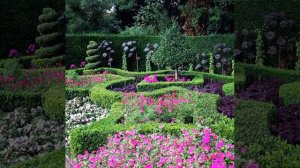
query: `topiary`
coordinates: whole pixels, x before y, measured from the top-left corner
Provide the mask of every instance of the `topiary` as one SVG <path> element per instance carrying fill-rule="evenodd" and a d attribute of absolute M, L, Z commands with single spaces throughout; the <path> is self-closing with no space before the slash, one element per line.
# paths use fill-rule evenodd
<path fill-rule="evenodd" d="M 300 42 L 297 42 L 296 45 L 296 49 L 297 47 L 296 51 L 296 55 L 297 61 L 295 67 L 296 70 L 300 70 Z"/>
<path fill-rule="evenodd" d="M 184 36 L 180 33 L 180 29 L 175 23 L 171 28 L 166 30 L 164 34 L 162 35 L 160 43 L 160 46 L 154 53 L 151 60 L 155 63 L 159 63 L 160 66 L 170 66 L 175 69 L 175 78 L 177 81 L 178 77 L 178 71 L 179 67 L 183 65 L 187 65 L 193 62 L 194 58 L 194 54 L 191 52 L 190 48 L 187 43 Z"/>
<path fill-rule="evenodd" d="M 32 61 L 35 66 L 42 66 L 42 67 L 56 64 L 62 62 L 64 55 L 65 50 L 64 41 L 64 26 L 63 22 L 59 20 L 59 16 L 58 14 L 54 9 L 50 8 L 44 8 L 42 13 L 39 17 L 39 23 L 40 23 L 37 27 L 37 31 L 41 34 L 35 40 L 37 44 L 38 44 L 40 48 L 35 51 L 35 55 L 39 58 L 37 59 Z M 46 64 L 45 65 L 43 61 L 38 61 L 41 59 L 45 59 L 50 60 L 48 59 L 54 60 L 56 61 L 52 61 Z M 43 62 L 43 64 L 39 64 L 39 62 Z"/>
<path fill-rule="evenodd" d="M 256 47 L 256 58 L 255 62 L 257 66 L 258 65 L 262 66 L 263 64 L 264 59 L 263 50 L 264 46 L 262 38 L 262 34 L 261 30 L 258 29 L 256 32 L 257 32 Z"/>
<path fill-rule="evenodd" d="M 85 68 L 90 69 L 94 69 L 100 66 L 101 62 L 101 57 L 98 53 L 98 44 L 94 41 L 90 41 L 87 47 L 87 52 L 86 50 L 87 57 L 84 59 L 87 61 L 87 65 L 86 63 Z"/>

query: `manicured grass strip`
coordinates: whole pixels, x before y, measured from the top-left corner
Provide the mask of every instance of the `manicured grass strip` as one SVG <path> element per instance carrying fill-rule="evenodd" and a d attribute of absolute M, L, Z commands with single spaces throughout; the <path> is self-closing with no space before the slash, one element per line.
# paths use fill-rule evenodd
<path fill-rule="evenodd" d="M 285 84 L 280 86 L 279 95 L 279 96 L 283 98 L 284 103 L 287 107 L 287 105 L 300 103 L 300 81 L 296 81 L 294 82 Z"/>
<path fill-rule="evenodd" d="M 243 159 L 253 159 L 258 161 L 260 167 L 295 167 L 299 166 L 300 162 L 300 146 L 298 145 L 295 146 L 287 144 L 286 141 L 282 140 L 275 136 L 271 135 L 270 130 L 270 126 L 271 122 L 274 118 L 275 114 L 275 110 L 273 105 L 271 104 L 254 101 L 253 100 L 249 101 L 243 100 L 239 104 L 235 109 L 235 142 L 236 154 Z M 239 149 L 242 145 L 247 147 L 246 153 L 242 154 Z"/>
<path fill-rule="evenodd" d="M 29 160 L 23 161 L 10 166 L 10 168 L 63 168 L 65 165 L 65 148 L 57 150 L 48 153 L 44 153 L 39 156 L 35 156 L 35 157 Z"/>

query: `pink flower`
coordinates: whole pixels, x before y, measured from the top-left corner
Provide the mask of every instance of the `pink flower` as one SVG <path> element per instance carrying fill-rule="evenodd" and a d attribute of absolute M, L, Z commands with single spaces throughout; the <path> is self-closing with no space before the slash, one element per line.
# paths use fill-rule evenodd
<path fill-rule="evenodd" d="M 71 64 L 70 67 L 70 69 L 75 69 L 76 67 L 76 65 L 75 64 Z"/>
<path fill-rule="evenodd" d="M 152 163 L 150 163 L 148 164 L 143 168 L 153 168 L 153 167 Z"/>
<path fill-rule="evenodd" d="M 16 49 L 11 49 L 9 53 L 8 57 L 14 57 L 20 54 L 19 53 Z"/>
<path fill-rule="evenodd" d="M 86 63 L 85 61 L 81 61 L 80 66 L 81 68 L 85 67 Z"/>

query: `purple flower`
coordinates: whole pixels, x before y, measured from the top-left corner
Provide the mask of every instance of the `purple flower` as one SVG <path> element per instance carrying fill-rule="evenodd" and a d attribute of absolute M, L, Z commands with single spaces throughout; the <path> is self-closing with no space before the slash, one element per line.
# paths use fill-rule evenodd
<path fill-rule="evenodd" d="M 27 49 L 26 53 L 30 55 L 32 55 L 36 49 L 36 45 L 34 44 L 30 44 Z"/>
<path fill-rule="evenodd" d="M 14 57 L 18 55 L 18 51 L 15 49 L 11 49 L 9 53 L 8 57 Z"/>
<path fill-rule="evenodd" d="M 235 49 L 234 52 L 234 56 L 236 56 L 240 54 L 241 54 L 241 50 L 239 49 Z"/>
<path fill-rule="evenodd" d="M 286 44 L 286 40 L 282 37 L 279 37 L 277 40 L 277 44 L 281 46 Z"/>
<path fill-rule="evenodd" d="M 267 53 L 271 55 L 275 55 L 277 52 L 277 51 L 276 47 L 272 46 L 270 47 L 269 48 L 267 52 Z"/>
<path fill-rule="evenodd" d="M 71 64 L 70 67 L 70 69 L 75 69 L 76 67 L 76 65 L 75 64 Z"/>
<path fill-rule="evenodd" d="M 265 35 L 268 40 L 272 40 L 275 36 L 275 33 L 271 31 L 269 32 L 267 32 L 266 35 Z"/>
<path fill-rule="evenodd" d="M 243 35 L 247 36 L 248 34 L 248 30 L 247 29 L 243 29 L 242 31 L 242 35 Z"/>
<path fill-rule="evenodd" d="M 86 64 L 86 62 L 85 61 L 81 61 L 80 66 L 80 67 L 84 67 Z M 72 65 L 74 65 L 73 63 Z M 76 65 L 75 66 L 76 68 Z"/>
<path fill-rule="evenodd" d="M 242 41 L 241 47 L 244 49 L 248 48 L 248 43 L 249 42 L 245 41 L 243 43 Z"/>

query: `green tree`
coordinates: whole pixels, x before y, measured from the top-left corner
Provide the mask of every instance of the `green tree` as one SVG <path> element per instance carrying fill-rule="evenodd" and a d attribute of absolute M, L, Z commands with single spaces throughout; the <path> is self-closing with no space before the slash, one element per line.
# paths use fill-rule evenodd
<path fill-rule="evenodd" d="M 178 68 L 183 65 L 187 65 L 193 62 L 194 56 L 194 54 L 192 53 L 190 48 L 186 42 L 185 37 L 180 33 L 180 29 L 177 25 L 177 24 L 173 23 L 173 25 L 169 30 L 168 28 L 162 36 L 161 35 L 160 47 L 154 53 L 152 57 L 153 63 L 158 63 L 159 61 L 159 66 L 164 66 L 162 67 L 171 66 L 174 70 L 175 68 L 175 78 L 177 81 L 178 77 Z"/>

